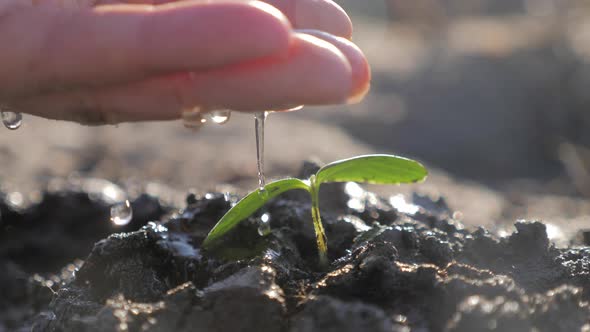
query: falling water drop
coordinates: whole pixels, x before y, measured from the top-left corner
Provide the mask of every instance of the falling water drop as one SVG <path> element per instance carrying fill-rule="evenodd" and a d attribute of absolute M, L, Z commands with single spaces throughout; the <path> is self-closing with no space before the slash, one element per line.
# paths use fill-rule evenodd
<path fill-rule="evenodd" d="M 110 213 L 111 215 L 111 220 L 115 225 L 120 226 L 124 226 L 128 224 L 132 219 L 133 215 L 133 211 L 129 200 L 125 200 L 124 202 L 117 203 L 111 207 Z"/>
<path fill-rule="evenodd" d="M 266 236 L 270 234 L 271 233 L 270 220 L 270 216 L 267 212 L 260 217 L 260 218 L 258 230 L 259 235 L 262 236 Z"/>
<path fill-rule="evenodd" d="M 221 125 L 226 124 L 230 119 L 231 115 L 231 111 L 229 110 L 215 110 L 217 111 L 212 111 L 208 113 L 207 112 L 208 117 L 213 123 Z"/>
<path fill-rule="evenodd" d="M 255 130 L 256 140 L 257 162 L 258 178 L 259 190 L 260 194 L 265 193 L 264 160 L 264 129 L 265 121 L 267 116 L 267 112 L 259 112 L 255 114 Z"/>
<path fill-rule="evenodd" d="M 199 107 L 195 107 L 195 108 L 188 110 L 182 112 L 182 118 L 184 127 L 191 129 L 196 130 L 203 126 L 207 121 L 207 120 L 203 115 Z"/>
<path fill-rule="evenodd" d="M 1 112 L 0 112 L 2 120 L 3 123 L 5 127 L 11 130 L 15 130 L 19 128 L 21 126 L 22 122 L 22 114 L 20 113 L 7 111 L 3 111 Z"/>

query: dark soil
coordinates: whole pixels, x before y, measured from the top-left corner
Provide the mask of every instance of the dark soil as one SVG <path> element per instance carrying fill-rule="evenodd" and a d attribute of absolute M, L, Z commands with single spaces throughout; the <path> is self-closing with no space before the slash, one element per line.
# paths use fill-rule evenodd
<path fill-rule="evenodd" d="M 60 188 L 47 189 L 32 203 L 15 204 L 14 197 L 5 194 L 1 204 L 0 255 L 0 331 L 374 331 L 571 331 L 590 330 L 590 248 L 557 248 L 549 243 L 544 223 L 519 221 L 511 235 L 500 238 L 483 229 L 469 230 L 453 217 L 453 212 L 442 199 L 436 201 L 416 195 L 409 199 L 413 204 L 392 206 L 389 202 L 370 193 L 344 189 L 343 185 L 326 186 L 322 192 L 323 218 L 329 241 L 331 265 L 326 272 L 317 267 L 315 241 L 307 197 L 296 192 L 281 196 L 239 226 L 216 252 L 202 252 L 199 247 L 207 233 L 238 197 L 223 194 L 189 195 L 183 208 L 144 193 L 133 200 L 134 220 L 122 230 L 108 223 L 108 204 L 80 188 L 86 187 L 65 182 Z M 265 237 L 257 233 L 261 213 L 270 214 L 272 232 Z"/>

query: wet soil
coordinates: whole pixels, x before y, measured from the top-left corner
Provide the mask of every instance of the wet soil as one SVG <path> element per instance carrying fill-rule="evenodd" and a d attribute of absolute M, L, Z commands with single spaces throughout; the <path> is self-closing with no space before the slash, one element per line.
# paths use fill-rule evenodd
<path fill-rule="evenodd" d="M 217 250 L 206 252 L 198 247 L 210 229 L 239 197 L 225 193 L 189 194 L 182 206 L 155 194 L 139 193 L 133 198 L 134 218 L 129 225 L 119 229 L 108 222 L 108 203 L 82 185 L 64 180 L 60 186 L 49 186 L 42 192 L 28 195 L 2 194 L 0 244 L 0 331 L 402 331 L 590 331 L 590 248 L 580 246 L 558 248 L 549 241 L 545 224 L 534 221 L 516 221 L 512 234 L 500 237 L 482 228 L 470 229 L 465 227 L 442 198 L 437 200 L 421 196 L 385 198 L 374 195 L 353 184 L 326 185 L 321 194 L 322 215 L 328 237 L 330 264 L 328 270 L 318 267 L 309 200 L 304 193 L 292 192 L 277 198 L 234 230 Z M 272 231 L 266 237 L 258 234 L 260 216 L 268 212 Z M 313 171 L 314 165 L 307 164 L 303 172 Z"/>

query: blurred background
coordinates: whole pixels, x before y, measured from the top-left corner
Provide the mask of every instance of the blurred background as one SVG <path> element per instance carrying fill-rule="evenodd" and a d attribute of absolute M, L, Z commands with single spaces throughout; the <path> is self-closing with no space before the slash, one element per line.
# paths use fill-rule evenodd
<path fill-rule="evenodd" d="M 590 92 L 590 2 L 582 0 L 339 0 L 340 4 L 349 12 L 355 25 L 354 41 L 365 51 L 373 70 L 372 92 L 359 105 L 310 108 L 298 112 L 271 115 L 267 121 L 266 144 L 266 164 L 268 177 L 296 175 L 304 160 L 328 161 L 368 153 L 394 153 L 418 159 L 429 167 L 431 175 L 426 183 L 405 187 L 373 187 L 383 195 L 415 191 L 443 197 L 466 223 L 501 229 L 519 218 L 541 219 L 555 226 L 555 232 L 572 232 L 590 225 Z M 181 122 L 128 124 L 98 128 L 25 117 L 23 126 L 15 132 L 1 131 L 0 152 L 0 182 L 5 192 L 36 190 L 53 177 L 75 174 L 105 178 L 123 184 L 152 182 L 183 192 L 192 188 L 199 190 L 225 190 L 223 185 L 233 185 L 236 191 L 255 188 L 256 174 L 253 115 L 233 114 L 230 122 L 222 126 L 209 125 L 197 132 L 184 129 Z"/>

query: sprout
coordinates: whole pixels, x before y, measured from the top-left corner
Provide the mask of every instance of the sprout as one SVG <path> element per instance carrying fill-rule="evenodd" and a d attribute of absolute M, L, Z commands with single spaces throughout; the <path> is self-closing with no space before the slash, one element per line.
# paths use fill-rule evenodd
<path fill-rule="evenodd" d="M 302 189 L 310 193 L 312 205 L 311 211 L 318 249 L 320 265 L 324 267 L 328 265 L 327 250 L 327 240 L 320 216 L 319 201 L 319 191 L 321 183 L 338 182 L 361 182 L 373 184 L 390 184 L 413 183 L 424 180 L 429 172 L 418 162 L 402 157 L 390 155 L 364 155 L 334 162 L 324 166 L 307 180 L 292 178 L 283 179 L 269 183 L 262 190 L 258 189 L 248 194 L 226 213 L 210 232 L 203 243 L 203 248 L 210 248 L 224 235 L 245 219 L 254 213 L 271 199 L 289 190 Z"/>

